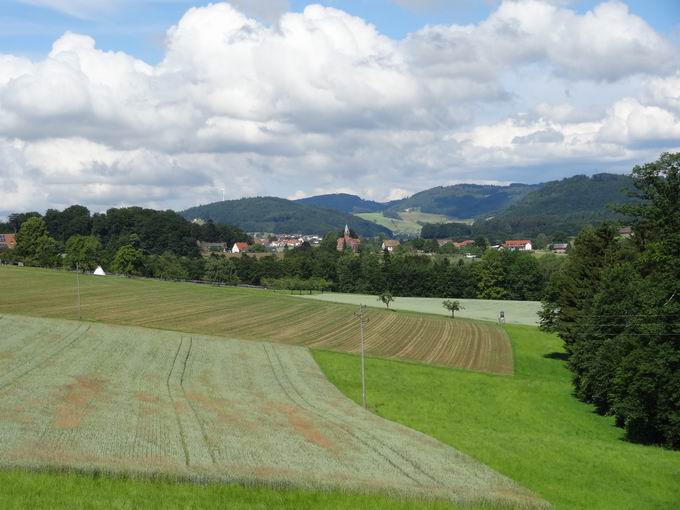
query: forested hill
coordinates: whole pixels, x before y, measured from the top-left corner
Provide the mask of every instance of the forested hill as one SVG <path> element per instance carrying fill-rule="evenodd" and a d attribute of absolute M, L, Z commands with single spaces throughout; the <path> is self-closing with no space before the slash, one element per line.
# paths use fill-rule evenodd
<path fill-rule="evenodd" d="M 23 225 L 31 218 L 40 218 L 46 235 L 53 241 L 55 254 L 63 253 L 71 238 L 93 237 L 100 246 L 93 251 L 98 252 L 97 259 L 99 263 L 111 261 L 120 247 L 131 245 L 149 255 L 161 255 L 169 252 L 177 256 L 185 256 L 194 257 L 199 255 L 197 241 L 220 241 L 230 245 L 239 241 L 245 241 L 249 238 L 244 231 L 236 227 L 209 222 L 203 225 L 193 224 L 177 213 L 171 210 L 161 211 L 138 207 L 112 208 L 105 212 L 92 214 L 85 206 L 74 205 L 62 210 L 48 209 L 43 216 L 37 212 L 17 213 L 10 215 L 8 223 L 0 224 L 1 229 L 11 232 L 20 232 Z M 41 253 L 39 259 L 45 261 L 45 253 Z M 52 265 L 46 262 L 37 265 Z"/>
<path fill-rule="evenodd" d="M 490 215 L 495 212 L 503 209 L 526 196 L 526 194 L 542 185 L 513 184 L 505 186 L 466 184 L 458 184 L 445 187 L 441 186 L 420 192 L 408 198 L 393 202 L 389 205 L 388 210 L 396 212 L 402 211 L 412 208 L 418 208 L 421 212 L 445 215 L 451 218 L 467 219 Z"/>
<path fill-rule="evenodd" d="M 374 212 L 382 211 L 390 205 L 389 203 L 381 203 L 369 200 L 365 200 L 358 196 L 344 193 L 330 194 L 314 196 L 296 200 L 298 204 L 313 205 L 324 208 L 331 209 L 351 214 Z"/>
<path fill-rule="evenodd" d="M 216 222 L 237 225 L 247 231 L 256 232 L 324 234 L 331 231 L 339 231 L 347 224 L 358 234 L 363 236 L 392 235 L 388 229 L 344 212 L 298 203 L 284 199 L 272 197 L 257 197 L 215 203 L 194 207 L 182 212 L 184 217 L 191 220 L 196 218 L 211 219 Z"/>
<path fill-rule="evenodd" d="M 624 221 L 623 217 L 611 209 L 607 205 L 628 202 L 632 200 L 625 192 L 633 189 L 631 176 L 601 173 L 590 177 L 581 175 L 547 183 L 531 192 L 489 220 L 479 220 L 474 225 L 477 233 L 483 233 L 491 237 L 510 232 L 516 237 L 533 238 L 540 233 L 551 235 L 558 232 L 568 235 L 576 235 L 584 226 L 601 222 L 607 220 Z"/>

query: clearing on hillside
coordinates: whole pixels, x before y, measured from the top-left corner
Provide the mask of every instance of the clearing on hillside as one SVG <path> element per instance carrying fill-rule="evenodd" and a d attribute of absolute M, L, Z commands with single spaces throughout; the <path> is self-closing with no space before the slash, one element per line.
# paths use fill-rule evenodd
<path fill-rule="evenodd" d="M 387 217 L 382 212 L 372 213 L 359 213 L 354 215 L 390 229 L 393 233 L 403 235 L 419 237 L 424 223 L 446 223 L 452 221 L 458 221 L 465 222 L 468 220 L 456 220 L 443 215 L 424 213 L 417 211 L 402 211 L 397 214 L 399 218 Z"/>
<path fill-rule="evenodd" d="M 83 319 L 229 337 L 247 340 L 259 340 L 354 353 L 359 351 L 359 332 L 353 306 L 301 299 L 283 294 L 255 289 L 239 289 L 201 285 L 85 275 L 80 278 Z M 370 311 L 370 322 L 366 331 L 366 350 L 369 355 L 503 374 L 513 374 L 513 365 L 511 345 L 505 331 L 494 324 L 374 309 Z M 73 273 L 0 266 L 0 312 L 62 318 L 76 318 L 75 277 Z"/>
<path fill-rule="evenodd" d="M 306 348 L 203 337 L 165 331 L 51 319 L 5 316 L 0 321 L 0 464 L 6 467 L 63 468 L 148 475 L 162 474 L 197 481 L 234 482 L 392 492 L 415 497 L 432 497 L 464 502 L 484 500 L 495 503 L 542 504 L 537 497 L 489 468 L 430 437 L 378 417 L 355 405 L 327 381 Z"/>

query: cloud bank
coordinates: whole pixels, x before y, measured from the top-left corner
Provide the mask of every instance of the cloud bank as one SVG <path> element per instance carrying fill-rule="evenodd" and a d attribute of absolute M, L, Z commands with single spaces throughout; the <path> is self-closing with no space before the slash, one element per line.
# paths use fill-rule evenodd
<path fill-rule="evenodd" d="M 605 2 L 583 15 L 551 1 L 503 1 L 487 19 L 475 25 L 428 26 L 401 40 L 390 39 L 362 19 L 333 8 L 314 5 L 299 13 L 284 12 L 275 22 L 257 21 L 226 2 L 191 9 L 167 32 L 165 58 L 154 67 L 125 53 L 100 51 L 89 36 L 67 33 L 54 42 L 51 53 L 39 62 L 0 53 L 0 185 L 4 190 L 0 213 L 83 203 L 97 209 L 126 204 L 181 208 L 217 200 L 222 185 L 230 197 L 271 194 L 285 197 L 347 189 L 378 200 L 458 181 L 538 181 L 582 171 L 625 170 L 636 162 L 652 159 L 662 150 L 680 149 L 680 68 L 678 47 L 617 1 Z"/>

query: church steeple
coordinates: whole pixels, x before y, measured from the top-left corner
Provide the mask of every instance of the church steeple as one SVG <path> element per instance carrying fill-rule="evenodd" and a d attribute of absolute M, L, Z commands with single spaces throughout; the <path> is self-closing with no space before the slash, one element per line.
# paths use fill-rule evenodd
<path fill-rule="evenodd" d="M 348 225 L 346 224 L 344 232 L 344 236 L 347 238 L 350 237 L 350 231 Z"/>

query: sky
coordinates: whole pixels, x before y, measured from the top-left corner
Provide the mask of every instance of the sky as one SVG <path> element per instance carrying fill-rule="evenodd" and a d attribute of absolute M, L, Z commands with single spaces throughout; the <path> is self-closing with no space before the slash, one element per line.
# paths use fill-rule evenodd
<path fill-rule="evenodd" d="M 662 151 L 680 151 L 680 3 L 676 0 L 330 0 L 314 3 L 301 0 L 241 0 L 208 3 L 195 0 L 0 0 L 0 218 L 12 212 L 66 207 L 77 202 L 97 211 L 127 205 L 179 209 L 220 200 L 223 187 L 227 198 L 270 195 L 292 198 L 347 191 L 376 201 L 399 198 L 430 187 L 465 182 L 493 183 L 538 182 L 594 172 L 629 172 L 633 165 L 655 160 Z"/>

